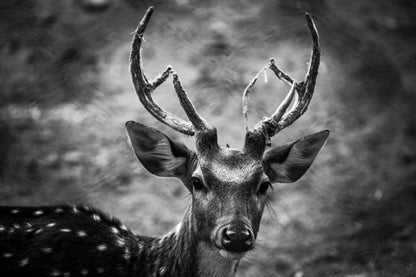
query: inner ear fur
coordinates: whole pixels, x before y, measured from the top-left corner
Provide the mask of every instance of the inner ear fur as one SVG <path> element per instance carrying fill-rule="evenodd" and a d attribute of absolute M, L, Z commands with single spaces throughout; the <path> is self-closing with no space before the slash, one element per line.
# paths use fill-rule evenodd
<path fill-rule="evenodd" d="M 320 132 L 304 137 L 294 142 L 281 146 L 276 147 L 268 151 L 264 156 L 263 160 L 265 171 L 271 182 L 288 183 L 294 182 L 301 178 L 311 165 L 326 141 L 329 135 L 328 129 Z"/>
<path fill-rule="evenodd" d="M 146 169 L 151 173 L 157 176 L 164 177 L 175 177 L 180 179 L 185 182 L 195 163 L 196 155 L 193 151 L 189 150 L 184 144 L 172 140 L 166 135 L 155 129 L 133 121 L 128 121 L 126 124 L 126 129 L 134 151 L 136 155 Z"/>

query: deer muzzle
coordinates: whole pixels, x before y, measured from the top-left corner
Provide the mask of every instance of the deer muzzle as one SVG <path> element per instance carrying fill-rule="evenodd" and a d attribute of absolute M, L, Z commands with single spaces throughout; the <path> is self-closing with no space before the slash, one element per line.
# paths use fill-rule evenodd
<path fill-rule="evenodd" d="M 246 252 L 254 248 L 255 242 L 255 237 L 252 228 L 247 224 L 243 222 L 239 221 L 233 221 L 218 228 L 215 233 L 215 244 L 220 250 L 221 255 L 229 259 L 239 259 L 243 257 Z"/>

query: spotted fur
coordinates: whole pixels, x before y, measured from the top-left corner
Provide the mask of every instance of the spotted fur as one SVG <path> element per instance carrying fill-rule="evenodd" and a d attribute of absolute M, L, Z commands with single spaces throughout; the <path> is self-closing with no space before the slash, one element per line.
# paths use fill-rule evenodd
<path fill-rule="evenodd" d="M 0 268 L 2 277 L 17 276 L 124 276 L 146 277 L 150 276 L 230 276 L 236 264 L 225 260 L 215 251 L 204 245 L 199 244 L 194 231 L 195 225 L 189 208 L 180 224 L 174 230 L 159 238 L 154 238 L 136 235 L 125 227 L 119 220 L 112 218 L 93 208 L 81 206 L 61 206 L 57 207 L 0 207 Z M 215 271 L 218 261 L 224 263 L 224 267 Z M 216 271 L 214 275 L 204 274 Z"/>

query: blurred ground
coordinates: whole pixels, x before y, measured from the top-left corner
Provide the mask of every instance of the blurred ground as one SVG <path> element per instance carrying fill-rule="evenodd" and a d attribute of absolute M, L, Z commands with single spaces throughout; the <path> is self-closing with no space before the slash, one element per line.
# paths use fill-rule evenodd
<path fill-rule="evenodd" d="M 156 235 L 166 232 L 179 221 L 189 199 L 186 189 L 176 180 L 159 179 L 148 174 L 134 156 L 127 143 L 123 122 L 132 119 L 156 127 L 193 147 L 193 139 L 178 135 L 147 114 L 135 95 L 128 69 L 128 57 L 132 32 L 148 6 L 155 5 L 156 10 L 146 34 L 144 57 L 146 71 L 149 76 L 157 75 L 169 64 L 173 65 L 201 114 L 219 129 L 220 143 L 237 147 L 242 144 L 244 135 L 241 111 L 241 95 L 248 81 L 274 56 L 280 66 L 299 81 L 305 74 L 311 45 L 303 14 L 307 10 L 314 16 L 320 34 L 323 56 L 315 96 L 305 116 L 272 140 L 275 145 L 324 129 L 331 129 L 330 139 L 307 174 L 295 184 L 275 184 L 270 212 L 266 211 L 260 232 L 258 247 L 242 264 L 238 276 L 346 276 L 351 277 L 416 276 L 416 115 L 416 96 L 414 88 L 416 84 L 416 2 L 410 0 L 390 1 L 250 1 L 196 1 L 188 0 L 164 1 L 104 0 L 100 1 L 8 0 L 0 3 L 0 205 L 40 205 L 66 202 L 92 204 L 118 217 L 139 234 Z M 269 71 L 267 83 L 260 79 L 251 98 L 249 117 L 251 126 L 265 115 L 271 113 L 288 90 Z M 166 82 L 154 96 L 161 106 L 182 116 L 170 82 Z"/>

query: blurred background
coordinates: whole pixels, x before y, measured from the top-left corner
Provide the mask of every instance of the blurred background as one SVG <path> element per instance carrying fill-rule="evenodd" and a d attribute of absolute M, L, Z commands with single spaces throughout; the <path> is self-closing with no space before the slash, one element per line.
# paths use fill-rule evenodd
<path fill-rule="evenodd" d="M 146 33 L 143 56 L 146 73 L 150 78 L 163 71 L 169 63 L 173 66 L 200 113 L 218 128 L 220 144 L 241 147 L 244 136 L 241 97 L 245 86 L 273 55 L 282 69 L 298 80 L 302 80 L 306 72 L 311 46 L 303 12 L 308 11 L 313 15 L 320 34 L 323 55 L 314 98 L 304 117 L 272 139 L 275 146 L 324 129 L 331 129 L 330 139 L 305 177 L 293 184 L 275 184 L 270 196 L 270 207 L 265 212 L 256 249 L 242 262 L 237 276 L 346 276 L 351 277 L 416 276 L 416 93 L 416 2 L 411 0 L 385 1 L 297 0 L 293 1 L 273 0 L 263 1 L 233 0 L 229 1 L 72 0 L 7 0 L 0 3 L 0 205 L 51 205 L 65 202 L 94 205 L 119 218 L 134 231 L 146 235 L 160 235 L 168 231 L 180 220 L 190 198 L 184 186 L 178 180 L 157 178 L 145 171 L 130 149 L 124 128 L 126 120 L 134 120 L 157 128 L 193 148 L 193 139 L 176 133 L 149 115 L 141 105 L 134 91 L 128 67 L 128 59 L 132 33 L 148 6 L 155 5 L 155 12 Z M 268 71 L 267 80 L 260 78 L 250 99 L 249 121 L 250 127 L 264 116 L 271 114 L 290 89 Z M 185 118 L 178 104 L 171 81 L 169 80 L 155 92 L 155 100 L 164 108 Z"/>

